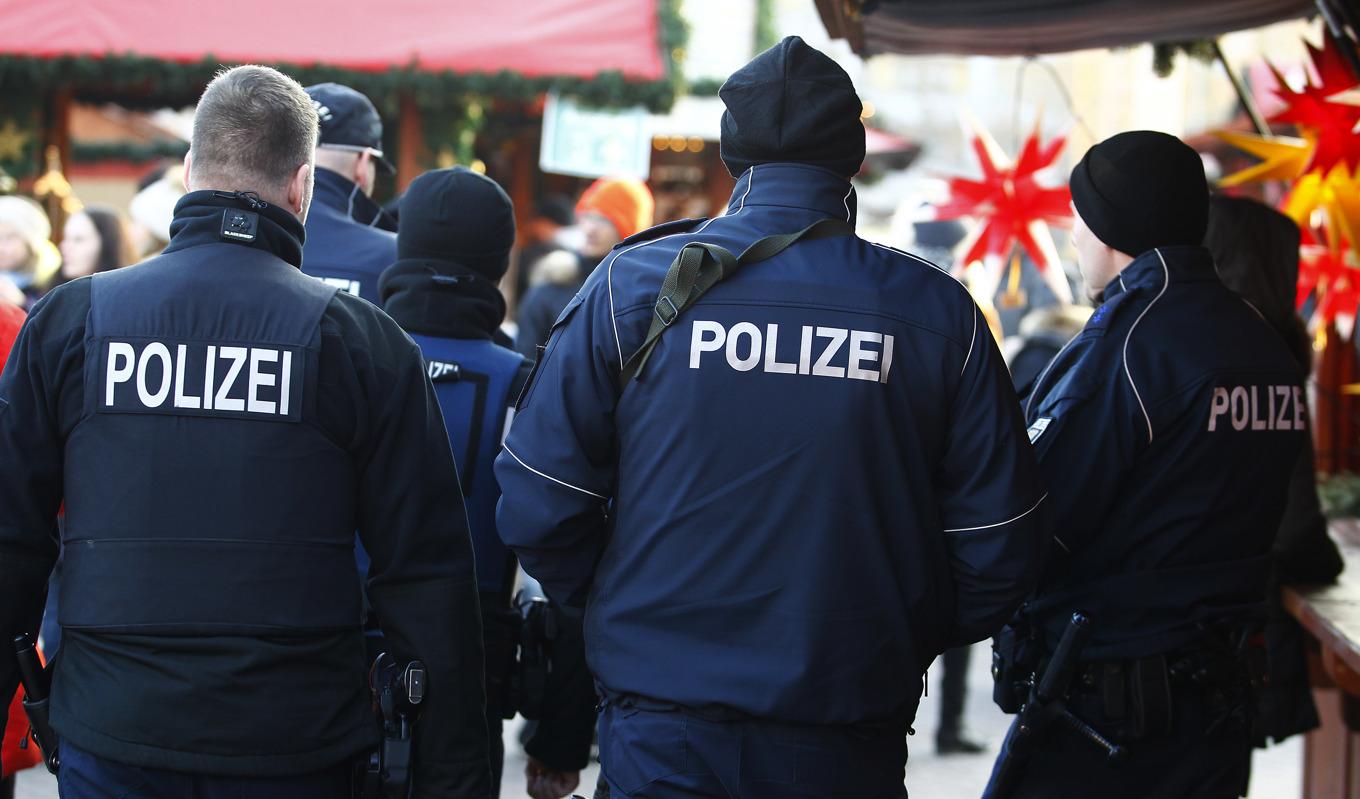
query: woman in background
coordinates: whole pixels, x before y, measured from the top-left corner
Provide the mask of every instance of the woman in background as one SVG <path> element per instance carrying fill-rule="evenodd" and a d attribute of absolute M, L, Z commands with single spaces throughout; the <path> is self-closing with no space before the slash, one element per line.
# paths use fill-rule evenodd
<path fill-rule="evenodd" d="M 53 286 L 84 276 L 120 268 L 134 262 L 136 258 L 126 223 L 116 211 L 105 207 L 90 206 L 68 217 L 60 246 L 62 264 Z"/>

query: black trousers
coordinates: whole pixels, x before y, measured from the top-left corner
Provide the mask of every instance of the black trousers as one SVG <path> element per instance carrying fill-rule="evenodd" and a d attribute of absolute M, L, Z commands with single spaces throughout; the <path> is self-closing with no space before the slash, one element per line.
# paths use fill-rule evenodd
<path fill-rule="evenodd" d="M 941 697 L 939 723 L 937 729 L 937 737 L 945 737 L 956 736 L 960 732 L 966 697 L 967 683 L 967 676 L 970 660 L 971 646 L 965 646 L 947 650 L 940 658 L 943 670 L 940 686 Z"/>
<path fill-rule="evenodd" d="M 1104 799 L 1230 799 L 1245 795 L 1250 771 L 1251 746 L 1250 731 L 1244 720 L 1218 720 L 1220 714 L 1207 708 L 1201 692 L 1187 687 L 1173 690 L 1173 720 L 1170 734 L 1127 743 L 1127 757 L 1118 765 L 1108 764 L 1103 751 L 1059 724 L 1050 725 L 1025 770 L 1013 799 L 1057 799 L 1097 797 Z M 1116 732 L 1089 703 L 1078 702 L 1074 712 L 1109 737 Z"/>

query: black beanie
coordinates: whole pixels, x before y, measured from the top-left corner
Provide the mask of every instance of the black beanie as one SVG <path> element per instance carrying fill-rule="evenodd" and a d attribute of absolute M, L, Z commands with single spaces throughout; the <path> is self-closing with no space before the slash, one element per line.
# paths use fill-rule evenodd
<path fill-rule="evenodd" d="M 1119 134 L 1092 147 L 1073 170 L 1070 181 L 1073 203 L 1083 222 L 1103 243 L 1116 250 L 1135 257 L 1156 247 L 1176 245 L 1200 245 L 1207 227 L 1209 194 L 1202 162 L 1197 152 L 1174 136 L 1154 131 L 1134 131 Z"/>
<path fill-rule="evenodd" d="M 726 107 L 721 122 L 720 154 L 729 171 L 735 178 L 753 165 L 771 162 L 792 162 L 821 166 L 847 178 L 857 174 L 865 157 L 865 131 L 860 119 L 863 106 L 847 73 L 829 57 L 804 43 L 800 37 L 790 36 L 758 56 L 727 79 L 718 93 Z"/>
<path fill-rule="evenodd" d="M 472 270 L 496 283 L 507 271 L 510 251 L 515 241 L 515 224 L 512 202 L 504 190 L 493 180 L 463 167 L 429 171 L 413 180 L 401 201 L 397 245 L 399 261 L 424 260 L 438 270 L 441 264 L 457 264 Z"/>

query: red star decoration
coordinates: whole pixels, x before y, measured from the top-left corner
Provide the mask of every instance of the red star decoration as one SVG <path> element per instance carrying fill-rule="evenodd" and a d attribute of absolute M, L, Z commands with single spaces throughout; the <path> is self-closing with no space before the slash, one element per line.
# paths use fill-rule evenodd
<path fill-rule="evenodd" d="M 970 142 L 984 174 L 980 181 L 957 177 L 949 179 L 950 200 L 937 208 L 937 219 L 954 219 L 965 216 L 975 217 L 985 226 L 961 261 L 965 264 L 991 256 L 1005 260 L 1016 244 L 1020 245 L 1042 271 L 1050 266 L 1060 268 L 1050 246 L 1045 249 L 1035 235 L 1036 222 L 1067 224 L 1070 220 L 1070 192 L 1065 185 L 1051 188 L 1040 185 L 1036 178 L 1037 174 L 1053 165 L 1066 142 L 1066 136 L 1060 136 L 1045 144 L 1039 142 L 1038 126 L 1024 142 L 1020 155 L 1013 165 L 1004 163 L 1004 156 L 984 132 L 975 129 Z"/>
<path fill-rule="evenodd" d="M 1301 309 L 1309 297 L 1317 293 L 1317 303 L 1313 317 L 1324 325 L 1334 322 L 1338 316 L 1352 316 L 1360 303 L 1360 270 L 1347 265 L 1351 255 L 1349 246 L 1343 242 L 1337 249 L 1320 243 L 1312 230 L 1305 228 L 1302 232 L 1299 272 L 1296 297 L 1296 307 Z"/>
<path fill-rule="evenodd" d="M 1340 53 L 1334 38 L 1327 34 L 1322 49 L 1307 43 L 1316 81 L 1311 76 L 1302 90 L 1294 90 L 1272 64 L 1271 69 L 1278 84 L 1276 93 L 1286 105 L 1285 109 L 1270 118 L 1271 122 L 1297 125 L 1307 138 L 1316 138 L 1316 144 L 1311 160 L 1305 170 L 1319 169 L 1325 172 L 1340 162 L 1353 170 L 1360 161 L 1360 137 L 1353 132 L 1360 119 L 1360 106 L 1334 101 L 1335 96 L 1355 87 L 1359 81 Z"/>

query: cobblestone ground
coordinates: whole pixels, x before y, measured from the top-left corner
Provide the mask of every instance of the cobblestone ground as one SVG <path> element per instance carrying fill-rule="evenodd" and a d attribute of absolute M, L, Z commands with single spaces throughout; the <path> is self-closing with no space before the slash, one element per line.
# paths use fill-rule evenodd
<path fill-rule="evenodd" d="M 934 751 L 933 735 L 938 713 L 938 692 L 939 668 L 932 669 L 930 694 L 922 702 L 916 725 L 918 734 L 911 739 L 907 783 L 912 799 L 966 799 L 980 795 L 1008 721 L 990 701 L 991 682 L 989 673 L 990 651 L 985 643 L 975 648 L 970 669 L 967 723 L 972 733 L 989 744 L 989 751 L 984 755 L 939 757 Z M 1256 754 L 1250 799 L 1288 799 L 1301 795 L 1302 741 L 1296 737 L 1282 745 Z M 511 722 L 506 731 L 507 763 L 502 796 L 508 799 L 525 797 L 523 772 L 525 760 L 516 739 L 519 725 Z M 56 781 L 39 768 L 19 775 L 16 799 L 57 799 Z M 578 794 L 589 797 L 598 773 L 598 765 L 593 765 L 584 775 Z"/>

